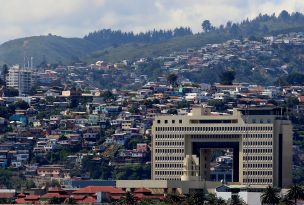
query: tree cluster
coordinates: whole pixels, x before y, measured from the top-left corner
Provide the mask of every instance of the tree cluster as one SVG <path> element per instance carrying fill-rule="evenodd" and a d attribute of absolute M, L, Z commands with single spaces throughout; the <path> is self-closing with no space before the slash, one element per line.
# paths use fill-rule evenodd
<path fill-rule="evenodd" d="M 173 30 L 155 30 L 155 29 L 151 31 L 137 33 L 131 32 L 124 32 L 120 30 L 103 29 L 101 30 L 90 33 L 86 36 L 83 38 L 85 39 L 101 45 L 108 44 L 116 44 L 116 45 L 133 42 L 134 43 L 155 43 L 166 40 L 176 37 L 179 37 L 193 34 L 190 28 L 188 27 L 179 27 L 181 28 L 176 28 Z"/>
<path fill-rule="evenodd" d="M 272 15 L 264 14 L 260 14 L 255 18 L 251 20 L 247 19 L 239 23 L 234 23 L 230 21 L 227 22 L 226 25 L 221 25 L 218 27 L 213 26 L 209 20 L 204 20 L 201 25 L 202 29 L 205 33 L 213 31 L 217 32 L 221 32 L 230 34 L 235 37 L 248 36 L 253 36 L 261 34 L 267 34 L 271 33 L 276 30 L 281 30 L 288 29 L 292 23 L 293 25 L 298 24 L 303 24 L 304 20 L 304 15 L 299 12 L 289 13 L 284 9 L 280 14 L 276 15 L 274 12 Z"/>

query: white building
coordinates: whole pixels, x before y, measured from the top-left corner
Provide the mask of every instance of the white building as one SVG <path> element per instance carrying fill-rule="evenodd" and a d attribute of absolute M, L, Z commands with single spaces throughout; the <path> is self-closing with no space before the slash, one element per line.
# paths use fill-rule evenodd
<path fill-rule="evenodd" d="M 32 71 L 27 69 L 20 68 L 20 66 L 19 65 L 15 65 L 9 69 L 7 77 L 7 87 L 16 89 L 19 91 L 19 95 L 29 94 L 30 91 L 32 87 L 33 82 L 32 79 Z"/>

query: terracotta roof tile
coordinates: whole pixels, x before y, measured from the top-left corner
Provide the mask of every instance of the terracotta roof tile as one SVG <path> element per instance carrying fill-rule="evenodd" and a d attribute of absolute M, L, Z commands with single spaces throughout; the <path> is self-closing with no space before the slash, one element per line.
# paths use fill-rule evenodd
<path fill-rule="evenodd" d="M 141 187 L 143 188 L 139 188 L 134 191 L 134 193 L 150 193 L 152 192 L 148 189 Z"/>
<path fill-rule="evenodd" d="M 73 194 L 94 194 L 98 192 L 104 192 L 114 194 L 123 194 L 126 192 L 121 189 L 110 186 L 87 186 L 89 187 L 81 188 L 80 189 L 73 192 Z"/>

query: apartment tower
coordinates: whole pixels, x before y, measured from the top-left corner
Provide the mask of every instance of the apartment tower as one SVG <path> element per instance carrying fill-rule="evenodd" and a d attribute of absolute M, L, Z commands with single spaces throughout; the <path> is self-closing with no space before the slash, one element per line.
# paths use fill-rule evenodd
<path fill-rule="evenodd" d="M 9 71 L 7 77 L 7 87 L 16 89 L 19 91 L 19 95 L 22 95 L 29 94 L 30 91 L 32 87 L 32 71 L 27 69 L 20 68 L 19 64 L 14 66 L 9 69 Z"/>

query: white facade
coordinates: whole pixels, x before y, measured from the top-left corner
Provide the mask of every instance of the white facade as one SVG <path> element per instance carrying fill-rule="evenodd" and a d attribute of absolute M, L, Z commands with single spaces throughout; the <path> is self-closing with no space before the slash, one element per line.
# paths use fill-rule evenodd
<path fill-rule="evenodd" d="M 238 182 L 245 185 L 265 186 L 272 185 L 270 186 L 286 187 L 291 184 L 292 156 L 292 126 L 290 121 L 281 116 L 282 110 L 272 108 L 258 109 L 234 109 L 233 115 L 224 115 L 212 114 L 209 108 L 200 107 L 193 107 L 192 112 L 187 115 L 160 115 L 155 117 L 152 129 L 153 136 L 152 141 L 152 179 L 157 180 L 183 180 L 188 179 L 193 180 L 206 181 L 210 181 L 210 166 L 212 149 L 218 148 L 229 149 L 233 148 L 235 152 L 233 162 L 233 182 Z"/>
<path fill-rule="evenodd" d="M 7 87 L 16 89 L 19 91 L 19 95 L 28 94 L 30 91 L 32 87 L 33 82 L 32 81 L 32 71 L 20 68 L 19 65 L 15 65 L 9 69 L 7 77 Z"/>

